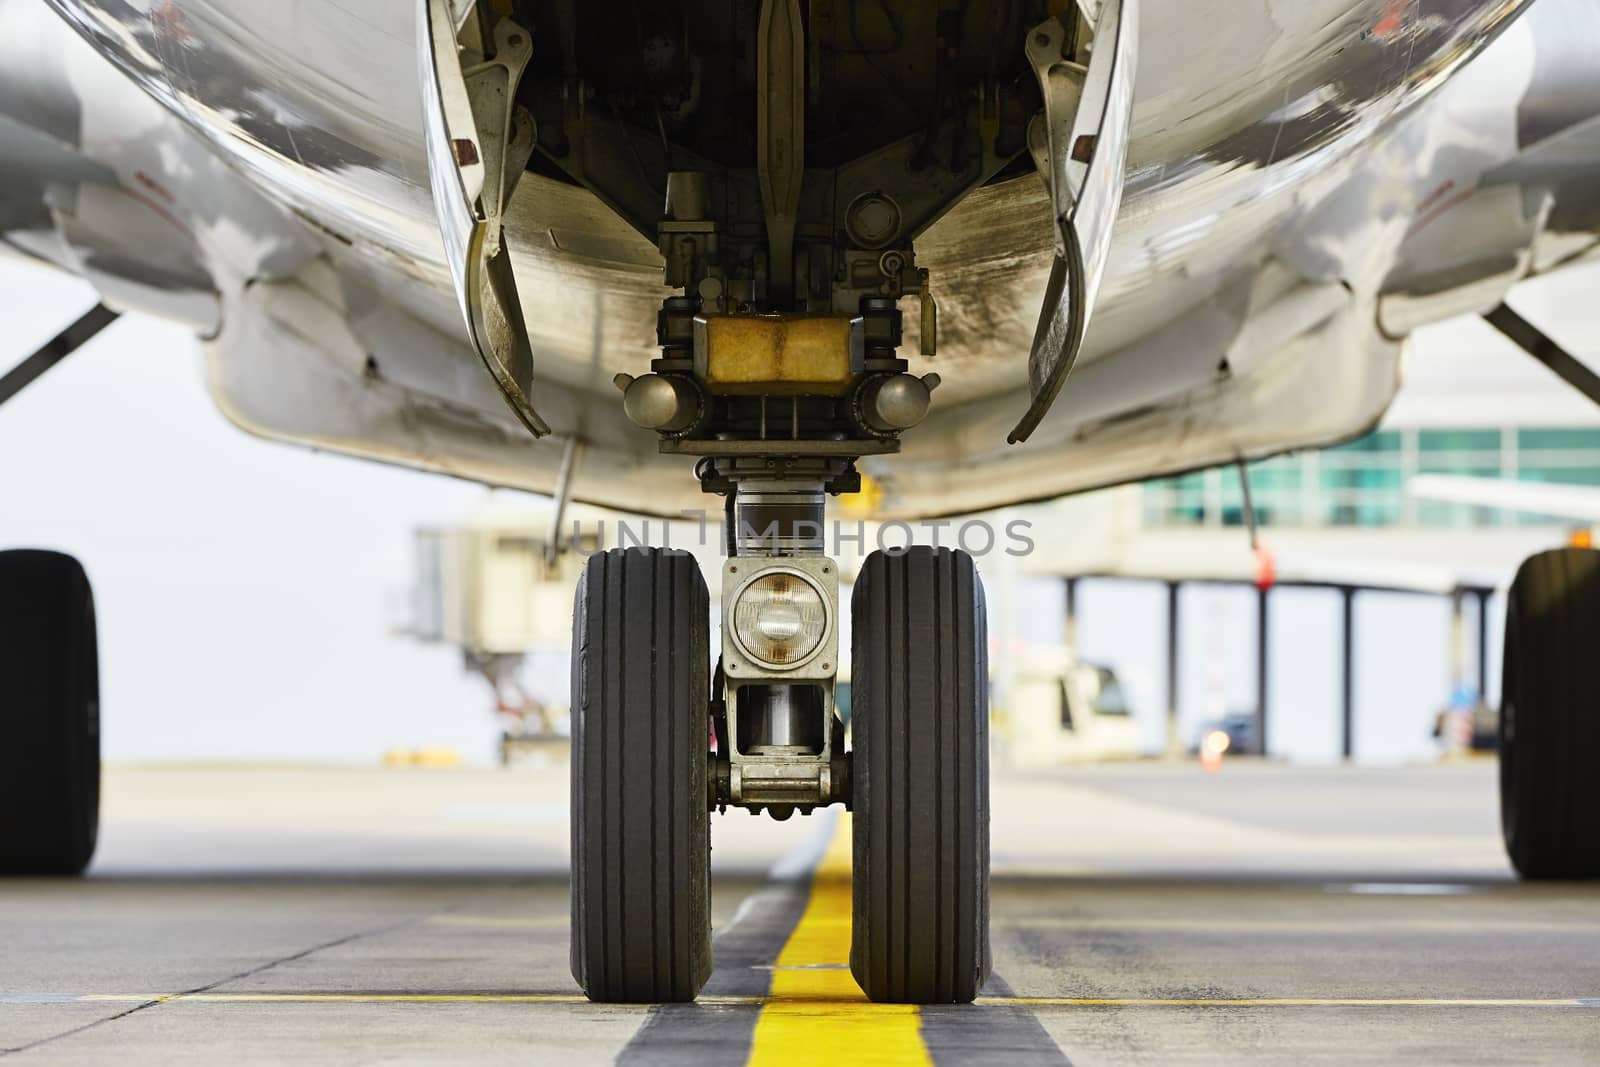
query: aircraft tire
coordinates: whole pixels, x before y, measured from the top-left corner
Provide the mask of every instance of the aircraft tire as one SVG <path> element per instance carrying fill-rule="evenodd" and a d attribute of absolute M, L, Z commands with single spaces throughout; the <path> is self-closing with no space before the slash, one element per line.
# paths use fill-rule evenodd
<path fill-rule="evenodd" d="M 709 610 L 707 589 L 694 557 L 679 551 L 632 548 L 590 556 L 580 580 L 575 601 L 572 673 L 572 973 L 592 1001 L 646 1003 L 692 1001 L 711 973 L 708 772 L 709 739 Z"/>
<path fill-rule="evenodd" d="M 1600 551 L 1563 547 L 1533 555 L 1522 564 L 1509 590 L 1505 631 L 1500 724 L 1500 789 L 1503 837 L 1512 864 L 1524 879 L 1571 879 L 1600 877 Z"/>
<path fill-rule="evenodd" d="M 873 1001 L 930 1004 L 971 1002 L 989 976 L 989 809 L 987 632 L 984 590 L 970 555 L 944 548 L 913 547 L 901 554 L 873 553 L 864 561 L 853 595 L 852 703 L 853 915 L 851 970 L 864 993 Z"/>
<path fill-rule="evenodd" d="M 97 637 L 93 592 L 83 567 L 71 556 L 39 549 L 0 550 L 0 875 L 68 875 L 81 873 L 93 855 L 97 839 L 100 784 L 99 697 Z"/>

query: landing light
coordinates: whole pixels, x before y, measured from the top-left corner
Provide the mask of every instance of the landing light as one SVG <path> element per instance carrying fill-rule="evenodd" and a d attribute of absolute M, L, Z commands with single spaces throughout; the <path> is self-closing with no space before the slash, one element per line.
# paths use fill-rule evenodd
<path fill-rule="evenodd" d="M 827 612 L 822 592 L 803 576 L 787 572 L 771 572 L 754 579 L 739 593 L 734 606 L 733 628 L 737 640 L 751 659 L 778 668 L 799 664 L 812 654 L 822 642 L 827 627 Z"/>

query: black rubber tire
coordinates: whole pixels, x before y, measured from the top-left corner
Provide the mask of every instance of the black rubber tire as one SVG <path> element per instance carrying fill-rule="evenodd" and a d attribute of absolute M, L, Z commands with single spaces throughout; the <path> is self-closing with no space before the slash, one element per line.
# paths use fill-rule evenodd
<path fill-rule="evenodd" d="M 1509 590 L 1505 631 L 1500 726 L 1500 781 L 1502 828 L 1507 852 L 1518 873 L 1526 879 L 1571 879 L 1600 877 L 1600 551 L 1564 547 L 1538 554 L 1523 562 Z"/>
<path fill-rule="evenodd" d="M 971 557 L 964 552 L 918 546 L 897 554 L 874 552 L 864 562 L 853 593 L 852 705 L 853 915 L 851 970 L 865 994 L 874 1001 L 931 1004 L 971 1002 L 990 974 L 989 915 L 989 799 L 987 631 L 984 590 Z"/>
<path fill-rule="evenodd" d="M 692 1000 L 711 974 L 711 948 L 707 771 L 709 743 L 709 606 L 706 586 L 694 557 L 679 551 L 631 548 L 590 556 L 576 593 L 572 669 L 572 972 L 593 1001 L 648 1003 Z"/>
<path fill-rule="evenodd" d="M 81 873 L 92 857 L 97 840 L 100 782 L 99 695 L 97 636 L 92 588 L 81 565 L 69 555 L 39 550 L 0 551 L 0 875 L 57 875 Z"/>

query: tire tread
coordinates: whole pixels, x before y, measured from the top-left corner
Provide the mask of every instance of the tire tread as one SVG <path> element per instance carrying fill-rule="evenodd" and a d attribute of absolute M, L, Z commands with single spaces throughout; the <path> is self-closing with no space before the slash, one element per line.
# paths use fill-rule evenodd
<path fill-rule="evenodd" d="M 100 775 L 98 650 L 93 591 L 81 564 L 71 556 L 41 549 L 0 550 L 0 727 L 6 738 L 0 748 L 0 874 L 44 875 L 79 874 L 91 860 L 97 841 Z"/>
<path fill-rule="evenodd" d="M 1519 873 L 1527 878 L 1600 878 L 1600 693 L 1600 551 L 1564 547 L 1540 553 L 1523 562 L 1509 591 L 1502 679 L 1502 819 L 1508 854 Z M 1506 745 L 1507 708 L 1514 709 L 1515 743 Z"/>
<path fill-rule="evenodd" d="M 973 1000 L 989 975 L 988 878 L 987 641 L 983 590 L 970 556 L 953 550 L 915 547 L 901 554 L 873 553 L 865 562 L 855 588 L 852 710 L 855 827 L 852 971 L 868 998 L 884 1002 L 957 1003 Z"/>
<path fill-rule="evenodd" d="M 573 907 L 572 971 L 589 998 L 601 1002 L 667 1002 L 692 1000 L 710 975 L 709 862 L 709 814 L 706 807 L 708 747 L 709 611 L 706 585 L 692 556 L 674 550 L 633 548 L 596 554 L 587 562 L 575 597 L 572 694 L 573 724 L 572 837 Z"/>

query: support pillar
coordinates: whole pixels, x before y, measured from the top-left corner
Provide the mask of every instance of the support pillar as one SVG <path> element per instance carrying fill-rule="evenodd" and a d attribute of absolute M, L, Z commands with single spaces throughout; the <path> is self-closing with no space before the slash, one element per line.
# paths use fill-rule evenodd
<path fill-rule="evenodd" d="M 1464 589 L 1458 588 L 1451 593 L 1450 658 L 1449 701 L 1453 702 L 1456 693 L 1466 681 L 1466 667 L 1465 658 L 1466 652 L 1464 606 L 1466 593 Z"/>
<path fill-rule="evenodd" d="M 1342 598 L 1341 741 L 1341 753 L 1344 760 L 1349 761 L 1354 758 L 1354 705 L 1355 699 L 1354 680 L 1355 655 L 1354 632 L 1354 608 L 1356 588 L 1345 586 L 1340 589 Z"/>
<path fill-rule="evenodd" d="M 1180 759 L 1184 753 L 1179 728 L 1179 598 L 1182 583 L 1170 580 L 1167 584 L 1166 673 L 1167 695 L 1167 736 L 1166 751 L 1169 759 Z"/>
<path fill-rule="evenodd" d="M 1268 735 L 1267 731 L 1270 653 L 1269 606 L 1270 589 L 1258 587 L 1257 682 L 1256 735 L 1261 756 L 1265 756 L 1268 751 Z"/>
<path fill-rule="evenodd" d="M 1065 644 L 1076 659 L 1078 652 L 1077 599 L 1077 590 L 1079 579 L 1075 577 L 1067 577 L 1064 582 L 1065 586 Z"/>
<path fill-rule="evenodd" d="M 1492 590 L 1485 588 L 1476 589 L 1478 603 L 1477 662 L 1477 679 L 1479 699 L 1485 706 L 1489 705 L 1488 694 L 1488 673 L 1489 623 L 1488 608 Z"/>

